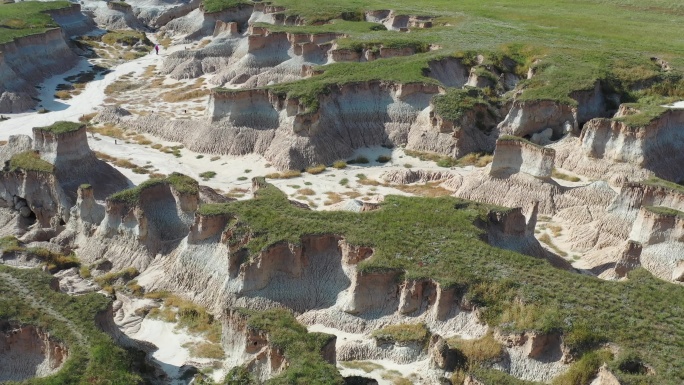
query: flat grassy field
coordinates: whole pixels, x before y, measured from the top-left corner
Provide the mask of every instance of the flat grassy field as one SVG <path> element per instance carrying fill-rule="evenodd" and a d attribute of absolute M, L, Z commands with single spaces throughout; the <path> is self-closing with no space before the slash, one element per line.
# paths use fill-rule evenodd
<path fill-rule="evenodd" d="M 269 245 L 283 240 L 298 243 L 304 234 L 341 234 L 352 244 L 373 246 L 375 250 L 374 256 L 359 265 L 361 271 L 394 271 L 407 278 L 430 278 L 447 287 L 455 287 L 482 310 L 482 318 L 490 325 L 515 330 L 559 331 L 563 333 L 565 343 L 581 356 L 595 351 L 602 342 L 613 342 L 620 346 L 623 352 L 608 364 L 626 384 L 681 384 L 684 380 L 684 306 L 684 287 L 661 281 L 644 270 L 633 271 L 626 282 L 613 282 L 553 268 L 548 262 L 490 246 L 482 240 L 483 230 L 474 224 L 479 220 L 486 220 L 488 210 L 506 210 L 447 197 L 427 198 L 388 196 L 380 210 L 358 214 L 346 212 L 321 212 L 298 209 L 290 204 L 284 194 L 270 184 L 258 191 L 256 199 L 252 200 L 201 206 L 200 213 L 206 215 L 227 215 L 234 218 L 231 222 L 233 238 L 227 242 L 238 242 L 246 233 L 251 234 L 247 248 L 252 256 Z M 620 369 L 634 357 L 654 367 L 656 376 L 632 374 Z M 580 364 L 585 365 L 589 357 Z"/>
<path fill-rule="evenodd" d="M 399 82 L 437 82 L 425 76 L 428 61 L 443 56 L 466 57 L 483 53 L 487 63 L 494 64 L 502 57 L 515 59 L 521 76 L 537 60 L 537 76 L 524 83 L 525 93 L 518 98 L 534 100 L 545 99 L 576 103 L 570 96 L 573 91 L 590 89 L 599 79 L 606 90 L 621 94 L 624 102 L 638 102 L 642 105 L 656 106 L 667 98 L 684 98 L 684 84 L 679 70 L 666 74 L 649 59 L 657 56 L 669 62 L 677 69 L 684 65 L 684 46 L 682 18 L 684 14 L 684 4 L 678 1 L 662 0 L 643 2 L 632 0 L 522 0 L 518 1 L 504 0 L 396 0 L 341 0 L 333 2 L 322 2 L 313 8 L 306 0 L 274 0 L 273 4 L 286 7 L 285 13 L 304 17 L 308 24 L 303 26 L 269 26 L 273 30 L 286 30 L 292 32 L 344 32 L 350 37 L 337 40 L 340 47 L 358 49 L 379 46 L 412 46 L 420 53 L 414 56 L 379 60 L 368 63 L 342 63 L 321 67 L 323 74 L 306 80 L 273 86 L 275 90 L 300 98 L 313 109 L 317 108 L 316 96 L 325 92 L 329 85 L 377 79 Z M 378 30 L 378 24 L 364 22 L 364 11 L 390 9 L 402 14 L 434 17 L 432 29 L 413 29 L 407 33 Z M 649 87 L 651 81 L 658 83 L 658 87 Z M 425 52 L 429 46 L 440 49 Z M 643 120 L 635 119 L 634 124 L 642 124 Z"/>
<path fill-rule="evenodd" d="M 11 41 L 16 38 L 43 32 L 48 29 L 59 27 L 45 11 L 70 7 L 72 3 L 65 1 L 43 2 L 31 1 L 26 1 L 10 4 L 0 4 L 0 44 Z"/>

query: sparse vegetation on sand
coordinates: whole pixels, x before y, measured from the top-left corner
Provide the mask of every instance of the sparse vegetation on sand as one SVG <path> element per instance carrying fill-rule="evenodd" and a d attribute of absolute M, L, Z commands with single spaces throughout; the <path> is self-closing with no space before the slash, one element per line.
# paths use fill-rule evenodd
<path fill-rule="evenodd" d="M 571 176 L 561 172 L 554 168 L 552 172 L 552 177 L 559 179 L 566 180 L 572 182 L 578 182 L 582 179 L 576 176 Z"/>
<path fill-rule="evenodd" d="M 68 358 L 58 373 L 48 377 L 31 379 L 29 383 L 39 385 L 51 385 L 55 384 L 74 385 L 86 383 L 99 384 L 143 384 L 142 379 L 136 373 L 145 367 L 144 352 L 124 349 L 115 344 L 113 340 L 96 326 L 95 317 L 106 310 L 112 300 L 99 294 L 93 293 L 74 297 L 51 289 L 52 276 L 35 269 L 17 269 L 0 265 L 0 320 L 9 320 L 28 325 L 35 325 L 48 331 L 52 337 L 66 344 L 69 351 Z"/>
<path fill-rule="evenodd" d="M 326 170 L 326 166 L 321 164 L 319 165 L 317 165 L 309 167 L 306 170 L 307 173 L 314 175 L 319 174 Z"/>
<path fill-rule="evenodd" d="M 120 30 L 109 32 L 102 36 L 101 41 L 106 44 L 111 45 L 119 44 L 127 46 L 133 46 L 137 44 L 141 44 L 147 47 L 152 47 L 153 44 L 147 37 L 143 32 L 132 30 Z"/>
<path fill-rule="evenodd" d="M 480 309 L 481 319 L 492 326 L 500 326 L 507 330 L 532 330 L 563 333 L 566 344 L 575 352 L 589 351 L 603 342 L 612 342 L 624 349 L 637 350 L 640 359 L 654 368 L 655 376 L 635 375 L 615 369 L 619 378 L 660 384 L 679 385 L 684 379 L 684 374 L 679 370 L 684 364 L 684 308 L 671 305 L 684 302 L 684 288 L 655 278 L 643 268 L 632 271 L 626 281 L 615 282 L 553 268 L 548 262 L 490 246 L 483 239 L 483 230 L 474 223 L 486 223 L 489 209 L 506 213 L 507 209 L 460 200 L 452 197 L 426 198 L 387 196 L 380 210 L 362 213 L 307 211 L 292 206 L 284 194 L 271 185 L 257 190 L 255 199 L 222 204 L 202 205 L 198 211 L 204 215 L 229 215 L 236 218 L 231 231 L 235 234 L 253 234 L 245 248 L 254 256 L 269 245 L 285 240 L 297 244 L 304 234 L 341 234 L 351 244 L 371 246 L 375 251 L 373 257 L 359 264 L 358 269 L 363 272 L 385 272 L 406 278 L 435 280 L 443 287 L 455 287 L 473 304 Z"/>
<path fill-rule="evenodd" d="M 289 179 L 299 177 L 301 176 L 301 171 L 297 170 L 289 170 L 278 173 L 279 172 L 267 174 L 265 177 L 269 179 Z"/>

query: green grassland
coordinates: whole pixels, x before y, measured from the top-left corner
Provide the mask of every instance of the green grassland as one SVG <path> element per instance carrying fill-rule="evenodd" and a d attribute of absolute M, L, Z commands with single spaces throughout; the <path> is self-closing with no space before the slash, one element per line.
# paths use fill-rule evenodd
<path fill-rule="evenodd" d="M 95 316 L 106 309 L 111 300 L 99 294 L 93 293 L 76 297 L 54 291 L 49 287 L 53 277 L 36 269 L 17 269 L 0 265 L 0 319 L 13 321 L 28 325 L 34 325 L 48 331 L 53 337 L 67 345 L 69 352 L 69 357 L 57 374 L 43 378 L 28 380 L 20 383 L 34 385 L 101 384 L 134 385 L 143 383 L 141 377 L 135 373 L 143 367 L 144 353 L 125 350 L 117 346 L 110 337 L 101 331 L 95 324 Z"/>
<path fill-rule="evenodd" d="M 374 256 L 359 265 L 360 272 L 396 270 L 406 278 L 430 278 L 447 287 L 454 287 L 470 301 L 482 309 L 482 317 L 488 324 L 514 330 L 558 331 L 564 333 L 565 342 L 579 355 L 590 352 L 603 342 L 614 342 L 627 351 L 637 351 L 641 359 L 655 368 L 656 376 L 630 375 L 615 369 L 626 384 L 681 384 L 684 379 L 684 360 L 684 308 L 676 304 L 684 303 L 684 288 L 655 278 L 645 270 L 633 271 L 626 282 L 608 282 L 593 277 L 556 269 L 545 261 L 490 246 L 482 240 L 483 230 L 475 224 L 485 222 L 489 210 L 505 210 L 449 197 L 437 198 L 415 198 L 388 196 L 380 210 L 360 214 L 344 212 L 319 212 L 299 209 L 288 203 L 287 197 L 273 186 L 265 185 L 253 200 L 201 206 L 200 213 L 204 215 L 229 215 L 234 243 L 246 233 L 251 234 L 249 243 L 245 247 L 252 256 L 270 245 L 283 240 L 298 243 L 304 234 L 341 234 L 352 244 L 373 246 L 375 250 Z"/>
<path fill-rule="evenodd" d="M 34 34 L 41 33 L 48 29 L 59 27 L 45 11 L 65 8 L 71 6 L 71 2 L 63 1 L 46 2 L 26 1 L 10 4 L 0 4 L 0 44 L 9 42 L 16 38 Z"/>
<path fill-rule="evenodd" d="M 70 122 L 66 121 L 58 121 L 49 126 L 41 127 L 35 127 L 36 130 L 48 132 L 55 134 L 61 134 L 65 133 L 74 132 L 85 126 L 83 123 Z"/>
<path fill-rule="evenodd" d="M 273 30 L 285 30 L 289 32 L 340 32 L 350 37 L 337 40 L 340 47 L 356 49 L 383 46 L 412 46 L 420 53 L 414 56 L 379 60 L 367 63 L 340 63 L 319 67 L 324 73 L 305 80 L 272 86 L 273 90 L 300 98 L 312 111 L 317 108 L 317 95 L 328 92 L 331 85 L 360 81 L 385 80 L 404 83 L 417 82 L 437 82 L 426 76 L 427 63 L 436 58 L 447 56 L 469 57 L 476 53 L 485 55 L 485 64 L 496 65 L 504 56 L 514 60 L 517 74 L 523 75 L 531 65 L 537 67 L 537 75 L 520 86 L 527 90 L 519 98 L 523 100 L 556 100 L 573 105 L 577 103 L 570 97 L 573 91 L 591 89 L 598 79 L 606 90 L 620 94 L 623 102 L 633 102 L 649 108 L 649 117 L 662 112 L 653 107 L 676 98 L 684 98 L 684 85 L 680 71 L 663 72 L 650 58 L 658 57 L 668 61 L 677 69 L 684 65 L 684 41 L 680 38 L 684 29 L 680 21 L 684 10 L 682 3 L 672 0 L 660 0 L 644 3 L 628 0 L 590 0 L 570 1 L 520 0 L 460 0 L 401 0 L 389 2 L 385 0 L 344 0 L 320 3 L 313 7 L 306 0 L 274 0 L 272 4 L 285 7 L 285 14 L 302 16 L 308 24 L 303 26 L 268 26 Z M 382 26 L 363 21 L 363 11 L 391 9 L 398 14 L 434 16 L 434 27 L 425 29 L 414 29 L 407 33 L 383 30 Z M 628 119 L 631 124 L 641 124 L 649 119 L 637 116 Z M 435 51 L 427 51 L 430 45 L 442 47 Z"/>

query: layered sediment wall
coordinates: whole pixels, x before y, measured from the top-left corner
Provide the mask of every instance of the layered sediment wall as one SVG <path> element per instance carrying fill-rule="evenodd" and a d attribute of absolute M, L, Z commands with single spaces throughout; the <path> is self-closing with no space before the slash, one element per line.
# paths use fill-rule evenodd
<path fill-rule="evenodd" d="M 69 48 L 62 30 L 57 28 L 42 33 L 18 38 L 10 42 L 0 45 L 0 113 L 18 113 L 34 107 L 38 103 L 33 99 L 38 93 L 34 86 L 49 76 L 64 72 L 74 66 L 78 60 L 76 54 Z"/>
<path fill-rule="evenodd" d="M 2 369 L 0 373 L 0 381 L 23 381 L 38 377 L 46 377 L 57 372 L 69 356 L 67 347 L 62 343 L 56 340 L 46 332 L 41 329 L 31 325 L 23 325 L 12 322 L 0 321 L 0 362 L 2 362 Z"/>
<path fill-rule="evenodd" d="M 680 166 L 684 161 L 684 155 L 681 150 L 684 143 L 684 110 L 678 109 L 669 109 L 646 125 L 640 126 L 631 126 L 620 119 L 629 115 L 628 107 L 622 106 L 614 119 L 593 119 L 587 123 L 580 137 L 582 150 L 585 156 L 590 159 L 594 158 L 605 159 L 616 163 L 620 162 L 629 163 L 639 168 L 644 168 L 665 179 L 677 181 L 684 180 L 684 168 Z"/>
<path fill-rule="evenodd" d="M 536 145 L 521 138 L 508 137 L 497 140 L 492 163 L 490 169 L 490 175 L 511 174 L 521 172 L 540 178 L 547 179 L 551 177 L 554 166 L 555 150 Z"/>

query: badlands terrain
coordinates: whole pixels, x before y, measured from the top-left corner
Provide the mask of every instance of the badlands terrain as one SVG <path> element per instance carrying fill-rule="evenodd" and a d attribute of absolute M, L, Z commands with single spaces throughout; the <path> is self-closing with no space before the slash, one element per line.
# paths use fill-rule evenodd
<path fill-rule="evenodd" d="M 516 0 L 338 0 L 334 2 L 225 0 L 5 1 L 0 6 L 0 371 L 0 384 L 247 384 L 684 385 L 684 5 L 672 0 Z"/>

